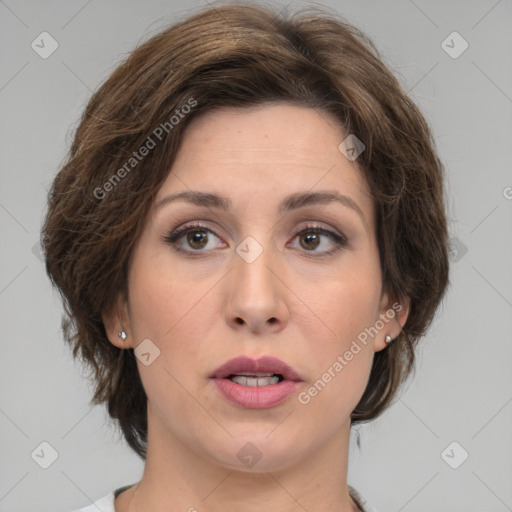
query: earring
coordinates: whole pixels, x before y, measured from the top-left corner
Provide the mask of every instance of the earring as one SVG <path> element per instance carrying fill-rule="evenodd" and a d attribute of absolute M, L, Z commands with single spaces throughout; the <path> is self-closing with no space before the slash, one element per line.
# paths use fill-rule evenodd
<path fill-rule="evenodd" d="M 386 343 L 390 344 L 393 340 L 391 337 L 392 336 L 386 335 L 385 339 Z"/>
<path fill-rule="evenodd" d="M 127 333 L 124 331 L 122 331 L 118 333 L 118 336 L 124 341 L 127 337 Z"/>

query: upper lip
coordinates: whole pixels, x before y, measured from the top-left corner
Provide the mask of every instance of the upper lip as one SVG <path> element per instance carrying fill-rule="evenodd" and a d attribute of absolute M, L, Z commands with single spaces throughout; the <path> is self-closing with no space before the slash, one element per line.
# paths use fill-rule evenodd
<path fill-rule="evenodd" d="M 232 359 L 223 364 L 214 371 L 211 377 L 221 379 L 232 375 L 264 373 L 272 373 L 282 375 L 284 379 L 298 381 L 302 380 L 299 374 L 292 368 L 281 360 L 271 356 L 266 356 L 256 359 L 246 356 L 241 356 Z"/>

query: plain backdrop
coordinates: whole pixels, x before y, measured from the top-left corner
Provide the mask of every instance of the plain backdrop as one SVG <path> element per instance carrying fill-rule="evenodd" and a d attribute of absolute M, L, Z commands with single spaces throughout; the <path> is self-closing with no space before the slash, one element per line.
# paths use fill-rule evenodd
<path fill-rule="evenodd" d="M 512 59 L 512 2 L 508 0 L 453 1 L 399 0 L 392 1 L 338 0 L 319 3 L 335 10 L 370 36 L 431 124 L 447 173 L 448 211 L 452 240 L 450 289 L 427 336 L 422 341 L 415 378 L 404 389 L 395 405 L 376 421 L 358 429 L 362 449 L 357 447 L 353 430 L 348 480 L 381 512 L 424 511 L 506 512 L 512 510 L 512 236 Z M 60 331 L 62 307 L 45 274 L 38 247 L 39 232 L 45 207 L 47 188 L 63 160 L 80 115 L 90 95 L 136 45 L 204 2 L 164 1 L 65 0 L 51 1 L 0 0 L 0 215 L 1 237 L 0 295 L 1 328 L 0 393 L 0 512 L 68 511 L 88 504 L 120 486 L 138 481 L 143 466 L 107 420 L 104 407 L 90 408 L 91 388 L 78 365 L 74 363 Z M 45 59 L 31 45 L 45 36 L 47 52 L 57 43 L 57 49 Z M 293 12 L 306 2 L 274 3 Z M 45 470 L 40 452 L 56 460 Z"/>

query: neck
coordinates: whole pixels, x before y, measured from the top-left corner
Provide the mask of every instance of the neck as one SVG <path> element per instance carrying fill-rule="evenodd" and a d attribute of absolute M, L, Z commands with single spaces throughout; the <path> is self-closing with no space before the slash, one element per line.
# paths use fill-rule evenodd
<path fill-rule="evenodd" d="M 116 500 L 116 512 L 137 512 L 145 510 L 156 510 L 164 512 L 176 510 L 209 512 L 241 509 L 245 512 L 254 512 L 269 508 L 274 512 L 290 512 L 300 510 L 322 510 L 326 512 L 355 512 L 359 510 L 349 495 L 347 484 L 348 450 L 350 427 L 350 420 L 328 441 L 294 464 L 269 471 L 240 470 L 226 467 L 202 454 L 195 452 L 184 442 L 171 434 L 168 428 L 156 421 L 148 421 L 148 453 L 143 476 L 140 483 L 121 494 Z"/>

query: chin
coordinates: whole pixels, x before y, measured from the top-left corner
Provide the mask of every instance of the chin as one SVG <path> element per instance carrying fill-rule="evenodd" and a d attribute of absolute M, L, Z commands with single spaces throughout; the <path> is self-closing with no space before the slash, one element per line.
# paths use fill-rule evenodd
<path fill-rule="evenodd" d="M 304 456 L 305 446 L 303 436 L 293 436 L 285 430 L 269 434 L 272 429 L 253 429 L 252 433 L 247 427 L 245 434 L 237 434 L 232 432 L 233 438 L 212 446 L 202 447 L 215 462 L 231 470 L 254 473 L 273 472 L 287 469 Z M 296 449 L 300 445 L 300 452 Z"/>

